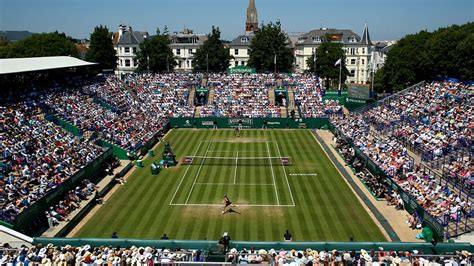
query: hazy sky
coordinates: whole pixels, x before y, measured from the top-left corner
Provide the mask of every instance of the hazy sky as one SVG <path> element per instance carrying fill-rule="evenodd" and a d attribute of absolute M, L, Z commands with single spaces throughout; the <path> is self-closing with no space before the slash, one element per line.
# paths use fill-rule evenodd
<path fill-rule="evenodd" d="M 131 24 L 134 29 L 147 31 L 152 35 L 160 27 L 167 25 L 170 31 L 179 31 L 186 27 L 192 29 L 196 33 L 208 33 L 213 25 L 220 26 L 223 38 L 230 40 L 244 31 L 245 17 L 248 0 L 101 0 L 0 0 L 0 30 L 27 30 L 33 32 L 42 32 L 59 31 L 76 38 L 88 37 L 95 25 L 102 24 L 115 32 L 119 23 Z M 361 35 L 366 20 L 368 24 L 372 40 L 398 39 L 409 33 L 414 33 L 424 29 L 432 30 L 453 24 L 461 24 L 474 20 L 474 0 L 255 0 L 258 13 L 259 22 L 281 21 L 283 29 L 289 32 L 304 32 L 321 27 L 350 29 Z"/>

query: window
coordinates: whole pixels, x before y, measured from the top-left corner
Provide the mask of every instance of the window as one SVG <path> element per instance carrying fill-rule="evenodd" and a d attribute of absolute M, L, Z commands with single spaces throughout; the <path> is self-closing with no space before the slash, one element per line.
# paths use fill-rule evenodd
<path fill-rule="evenodd" d="M 176 49 L 176 54 L 179 55 L 181 54 L 180 49 Z M 180 63 L 180 67 L 181 69 L 181 65 Z"/>
<path fill-rule="evenodd" d="M 354 65 L 356 64 L 356 59 L 351 59 L 350 63 L 351 61 L 351 63 L 349 64 Z"/>
<path fill-rule="evenodd" d="M 188 69 L 190 66 L 190 60 L 186 60 L 187 64 Z"/>
<path fill-rule="evenodd" d="M 352 36 L 349 38 L 349 42 L 352 43 L 358 42 L 357 41 L 357 40 L 356 36 Z"/>
<path fill-rule="evenodd" d="M 125 47 L 124 50 L 125 53 L 129 53 L 130 51 L 130 47 Z"/>
<path fill-rule="evenodd" d="M 350 71 L 351 75 L 354 76 L 355 72 L 355 70 L 353 69 L 351 70 Z"/>
<path fill-rule="evenodd" d="M 365 54 L 365 48 L 362 48 L 362 54 Z"/>
<path fill-rule="evenodd" d="M 365 63 L 365 59 L 360 59 L 362 60 L 361 63 L 363 66 Z"/>
<path fill-rule="evenodd" d="M 189 56 L 190 55 L 194 54 L 193 53 L 193 49 L 188 49 Z"/>
<path fill-rule="evenodd" d="M 355 55 L 355 50 L 357 49 L 353 48 L 350 48 L 350 55 Z"/>
<path fill-rule="evenodd" d="M 313 39 L 313 43 L 320 43 L 321 42 L 321 38 L 318 36 L 316 36 L 311 39 Z"/>
<path fill-rule="evenodd" d="M 234 52 L 235 55 L 238 55 L 239 54 L 239 50 L 237 49 L 235 49 Z"/>
<path fill-rule="evenodd" d="M 246 37 L 242 37 L 241 40 L 241 42 L 246 43 L 249 41 L 249 38 L 245 36 Z"/>
<path fill-rule="evenodd" d="M 125 61 L 125 65 L 126 67 L 130 67 L 130 59 L 126 59 Z"/>
<path fill-rule="evenodd" d="M 137 50 L 137 48 L 135 47 L 133 47 L 133 53 L 136 54 Z"/>

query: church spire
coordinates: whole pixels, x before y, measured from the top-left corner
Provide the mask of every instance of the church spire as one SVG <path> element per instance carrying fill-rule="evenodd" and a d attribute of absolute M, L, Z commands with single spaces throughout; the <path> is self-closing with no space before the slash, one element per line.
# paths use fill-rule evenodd
<path fill-rule="evenodd" d="M 369 32 L 368 29 L 368 25 L 366 21 L 364 29 L 362 36 L 362 38 L 360 42 L 362 44 L 368 45 L 372 45 L 370 38 Z"/>
<path fill-rule="evenodd" d="M 249 0 L 249 4 L 247 9 L 246 18 L 246 32 L 251 33 L 249 32 L 254 32 L 258 31 L 258 25 L 257 10 L 255 6 L 255 1 L 253 0 Z"/>

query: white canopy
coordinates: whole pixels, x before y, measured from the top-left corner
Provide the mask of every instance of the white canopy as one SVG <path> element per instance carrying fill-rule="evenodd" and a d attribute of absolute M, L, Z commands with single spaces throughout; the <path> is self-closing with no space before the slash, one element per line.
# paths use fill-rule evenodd
<path fill-rule="evenodd" d="M 54 69 L 75 67 L 84 66 L 96 65 L 98 63 L 87 62 L 74 57 L 66 56 L 53 56 L 49 57 L 41 57 L 19 58 L 14 58 L 0 59 L 0 74 L 7 74 L 16 73 Z"/>

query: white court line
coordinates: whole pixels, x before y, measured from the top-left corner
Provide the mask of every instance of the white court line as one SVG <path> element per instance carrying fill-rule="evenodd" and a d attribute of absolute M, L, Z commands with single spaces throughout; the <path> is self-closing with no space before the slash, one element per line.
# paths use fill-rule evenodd
<path fill-rule="evenodd" d="M 269 184 L 261 183 L 233 183 L 235 184 L 229 183 L 196 183 L 196 185 L 242 185 L 257 186 L 261 185 L 262 186 L 272 186 L 275 184 L 271 183 Z"/>
<path fill-rule="evenodd" d="M 203 165 L 205 159 L 208 152 L 210 145 L 211 147 L 211 142 L 209 142 L 208 146 L 205 153 L 204 158 L 201 163 L 199 167 L 198 171 L 195 177 L 191 188 L 185 203 L 186 205 L 188 202 L 190 197 L 196 182 Z"/>
<path fill-rule="evenodd" d="M 237 171 L 238 167 L 238 159 L 239 151 L 237 151 L 236 162 L 234 176 L 234 184 L 236 184 Z"/>
<path fill-rule="evenodd" d="M 295 205 L 294 198 L 292 193 L 290 185 L 288 179 L 285 167 L 286 166 L 282 165 L 284 171 L 284 175 L 288 186 L 289 192 L 290 190 L 290 194 L 292 201 L 294 207 Z M 279 146 L 277 141 L 276 143 L 278 152 L 280 157 L 281 157 L 281 154 Z"/>
<path fill-rule="evenodd" d="M 273 182 L 275 190 L 277 200 L 277 204 L 280 205 L 279 198 L 276 185 L 274 172 L 272 163 L 270 158 L 269 159 L 271 169 Z M 270 151 L 269 148 L 268 142 L 266 143 L 267 147 L 267 150 L 269 157 L 271 157 Z"/>
<path fill-rule="evenodd" d="M 221 143 L 266 143 L 275 142 L 277 141 L 261 140 L 244 141 L 229 141 L 221 140 L 217 140 L 213 141 L 211 140 L 209 141 L 204 141 L 204 142 Z"/>
<path fill-rule="evenodd" d="M 216 150 L 210 150 L 207 152 L 213 152 L 228 153 L 232 153 L 236 151 L 232 151 Z M 237 151 L 240 153 L 258 153 L 261 151 Z"/>
<path fill-rule="evenodd" d="M 170 202 L 170 205 L 172 205 L 172 203 L 177 193 L 178 192 L 181 185 L 188 171 L 191 166 L 191 164 L 189 164 L 179 184 Z M 204 141 L 201 141 L 194 152 L 194 154 L 195 156 L 200 147 L 203 142 Z"/>
<path fill-rule="evenodd" d="M 281 205 L 263 204 L 248 204 L 244 205 L 238 204 L 237 203 L 238 207 L 294 207 L 294 205 Z M 195 203 L 181 204 L 176 203 L 170 205 L 179 206 L 194 206 L 213 207 L 221 207 L 224 205 L 220 204 L 193 204 Z"/>
<path fill-rule="evenodd" d="M 303 173 L 290 173 L 289 176 L 316 176 L 319 174 L 315 173 L 305 173 L 307 174 Z"/>

